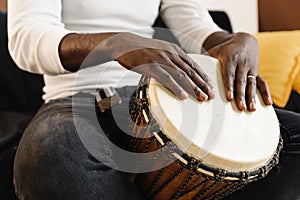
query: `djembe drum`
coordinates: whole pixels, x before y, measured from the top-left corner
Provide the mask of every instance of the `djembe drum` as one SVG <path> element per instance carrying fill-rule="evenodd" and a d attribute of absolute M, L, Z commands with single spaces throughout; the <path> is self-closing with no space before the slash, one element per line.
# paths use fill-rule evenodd
<path fill-rule="evenodd" d="M 131 147 L 134 152 L 143 153 L 140 165 L 145 167 L 145 173 L 136 174 L 135 183 L 147 199 L 158 200 L 178 199 L 182 200 L 195 199 L 220 199 L 243 187 L 250 182 L 263 178 L 278 162 L 279 153 L 282 145 L 277 117 L 272 106 L 265 106 L 258 92 L 256 96 L 256 112 L 240 111 L 234 101 L 230 102 L 226 100 L 224 88 L 220 72 L 220 65 L 217 59 L 202 55 L 189 55 L 207 72 L 215 85 L 216 99 L 200 103 L 192 97 L 182 101 L 176 98 L 169 90 L 165 88 L 154 79 L 147 77 L 142 77 L 136 93 L 134 107 L 131 113 L 133 121 L 133 131 L 135 136 L 131 142 Z"/>

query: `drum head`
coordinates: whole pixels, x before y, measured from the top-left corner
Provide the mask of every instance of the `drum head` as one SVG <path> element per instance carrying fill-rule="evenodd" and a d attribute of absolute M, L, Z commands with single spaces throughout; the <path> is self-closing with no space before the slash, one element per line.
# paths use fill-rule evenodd
<path fill-rule="evenodd" d="M 195 55 L 191 54 L 190 56 L 203 68 L 210 77 L 215 86 L 214 90 L 216 94 L 216 98 L 210 101 L 200 102 L 192 97 L 182 101 L 177 98 L 167 89 L 160 84 L 155 79 L 151 79 L 148 90 L 150 108 L 150 112 L 158 123 L 163 133 L 177 145 L 183 152 L 209 166 L 232 171 L 242 171 L 253 170 L 263 166 L 272 158 L 276 150 L 279 140 L 279 124 L 274 109 L 270 106 L 265 106 L 258 92 L 256 98 L 257 109 L 255 112 L 241 111 L 237 108 L 235 101 L 228 102 L 225 97 L 224 87 L 220 72 L 220 65 L 217 59 L 202 55 Z"/>

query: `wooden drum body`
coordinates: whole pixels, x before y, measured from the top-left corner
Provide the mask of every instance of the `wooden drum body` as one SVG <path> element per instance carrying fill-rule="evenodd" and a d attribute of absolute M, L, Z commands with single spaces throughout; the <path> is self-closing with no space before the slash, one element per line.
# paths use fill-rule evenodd
<path fill-rule="evenodd" d="M 181 102 L 168 90 L 153 79 L 146 77 L 142 77 L 136 93 L 134 109 L 132 111 L 134 137 L 131 142 L 132 151 L 146 155 L 140 163 L 145 169 L 145 173 L 136 174 L 135 183 L 141 190 L 147 199 L 159 200 L 178 199 L 182 200 L 197 199 L 220 199 L 243 187 L 248 183 L 264 177 L 278 162 L 279 153 L 283 143 L 280 138 L 279 125 L 274 109 L 270 106 L 265 106 L 259 94 L 256 96 L 257 108 L 256 112 L 239 111 L 234 101 L 228 102 L 225 97 L 223 82 L 220 73 L 220 65 L 217 60 L 207 56 L 199 55 L 190 55 L 209 75 L 215 86 L 216 97 L 213 101 L 199 102 L 191 97 Z"/>

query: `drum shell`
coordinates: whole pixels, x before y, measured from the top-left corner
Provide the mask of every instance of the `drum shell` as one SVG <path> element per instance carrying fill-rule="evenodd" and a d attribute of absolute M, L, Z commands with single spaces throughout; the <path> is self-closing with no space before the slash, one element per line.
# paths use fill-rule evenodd
<path fill-rule="evenodd" d="M 158 155 L 144 159 L 142 165 L 146 166 L 155 167 L 155 165 L 163 165 L 162 161 L 169 160 L 176 160 L 169 165 L 161 169 L 150 172 L 137 174 L 134 183 L 142 192 L 147 199 L 156 200 L 160 200 L 177 199 L 181 200 L 194 199 L 218 199 L 226 196 L 243 187 L 247 183 L 240 180 L 226 180 L 221 177 L 211 176 L 199 171 L 196 167 L 194 168 L 183 163 L 174 157 L 172 147 L 169 151 L 159 151 Z M 146 139 L 135 139 L 134 143 L 139 143 L 140 145 L 134 149 L 137 152 L 146 153 L 155 151 L 162 147 L 158 140 L 154 136 Z M 145 136 L 150 135 L 150 133 L 145 133 Z"/>
<path fill-rule="evenodd" d="M 240 172 L 227 172 L 222 169 L 216 169 L 210 166 L 204 166 L 200 161 L 185 155 L 185 158 L 182 158 L 182 154 L 176 145 L 161 132 L 161 129 L 156 121 L 152 116 L 149 110 L 148 95 L 148 85 L 151 79 L 143 76 L 138 87 L 134 101 L 134 107 L 131 112 L 131 116 L 133 121 L 132 128 L 134 136 L 131 141 L 131 150 L 135 152 L 141 153 L 158 152 L 142 159 L 140 165 L 145 168 L 145 173 L 141 173 L 137 174 L 134 183 L 142 192 L 147 199 L 155 200 L 182 199 L 219 199 L 228 195 L 241 188 L 252 181 L 262 178 L 278 163 L 279 153 L 282 146 L 282 140 L 280 140 L 276 151 L 273 158 L 264 166 L 256 170 L 249 172 L 242 171 Z M 160 165 L 165 167 L 152 171 L 148 168 L 159 168 Z M 169 147 L 163 151 L 157 151 L 165 146 Z M 173 161 L 168 166 L 164 163 L 169 161 Z M 185 160 L 186 156 L 189 158 Z"/>

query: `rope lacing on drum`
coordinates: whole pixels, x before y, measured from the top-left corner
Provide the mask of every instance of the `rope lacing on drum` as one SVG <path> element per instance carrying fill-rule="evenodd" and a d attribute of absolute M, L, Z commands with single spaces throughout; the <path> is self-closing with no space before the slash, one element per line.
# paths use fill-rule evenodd
<path fill-rule="evenodd" d="M 243 184 L 248 184 L 249 183 L 250 173 L 248 171 L 245 171 L 241 172 L 241 177 L 240 175 L 241 179 L 240 178 L 241 182 L 245 183 Z"/>
<path fill-rule="evenodd" d="M 226 170 L 222 169 L 218 169 L 214 172 L 214 176 L 217 182 L 219 182 L 223 181 L 226 175 Z"/>
<path fill-rule="evenodd" d="M 192 158 L 188 160 L 188 166 L 189 170 L 191 170 L 196 171 L 198 168 L 198 162 L 200 161 L 195 160 L 197 159 Z"/>
<path fill-rule="evenodd" d="M 267 166 L 264 166 L 260 168 L 260 172 L 258 176 L 261 177 L 265 177 L 267 175 L 268 171 L 269 171 Z"/>

